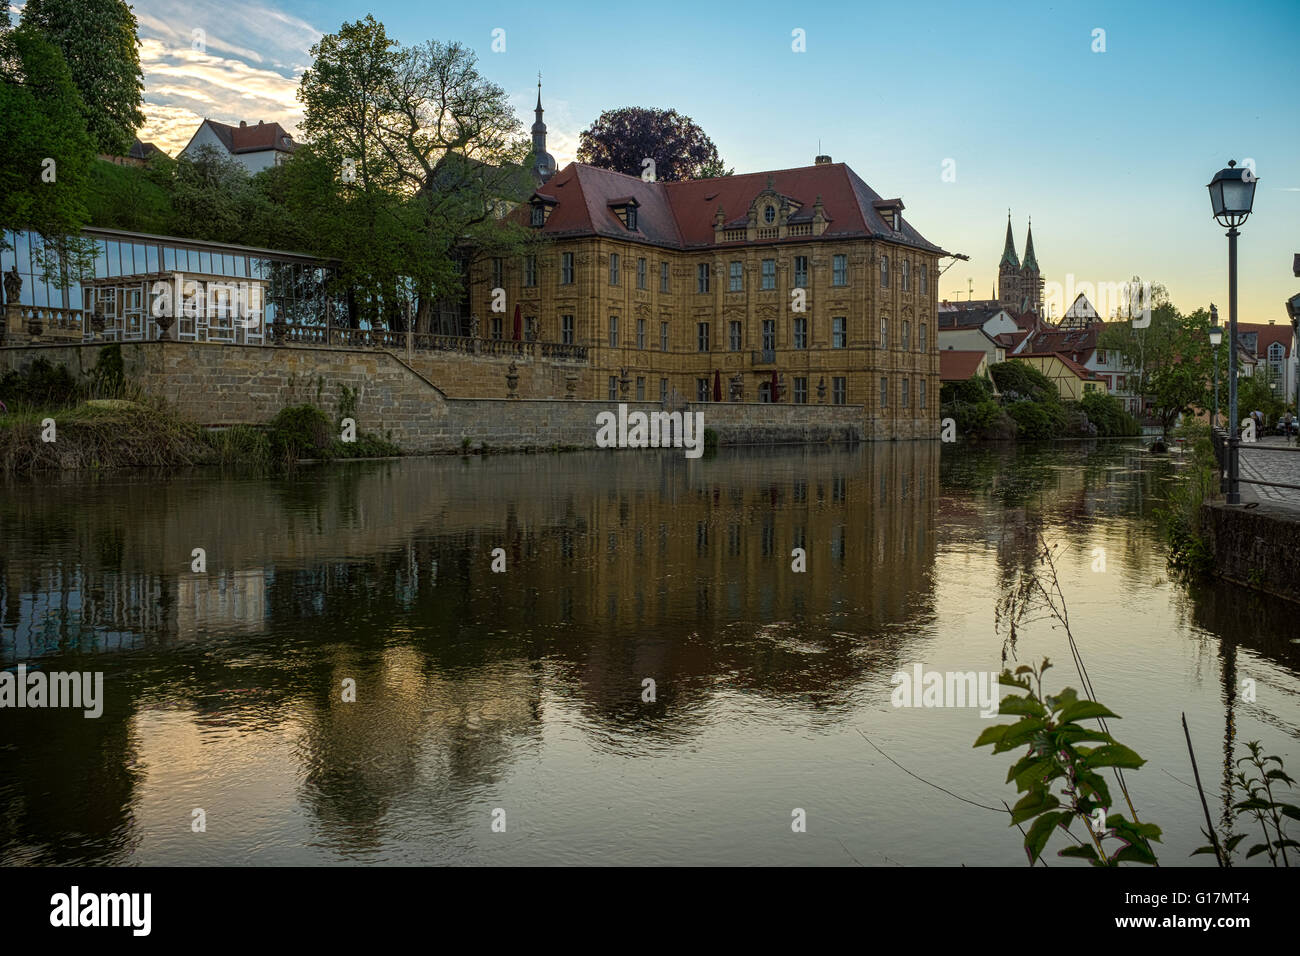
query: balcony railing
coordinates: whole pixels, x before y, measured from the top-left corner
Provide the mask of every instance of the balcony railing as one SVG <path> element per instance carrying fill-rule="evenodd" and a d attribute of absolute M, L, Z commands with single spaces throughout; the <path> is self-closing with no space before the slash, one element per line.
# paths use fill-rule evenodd
<path fill-rule="evenodd" d="M 305 347 L 366 348 L 421 352 L 435 351 L 496 356 L 537 357 L 559 361 L 587 363 L 588 347 L 565 343 L 402 332 L 377 329 L 330 328 L 324 325 L 273 324 L 268 331 L 283 345 Z M 152 338 L 157 334 L 156 326 L 141 327 L 132 334 L 120 318 L 106 317 L 103 331 L 96 334 L 82 311 L 48 307 L 22 306 L 20 310 L 21 328 L 9 328 L 9 332 L 30 334 L 29 330 L 39 327 L 39 340 L 88 341 L 110 341 Z M 214 338 L 206 326 L 202 340 L 232 344 L 250 344 Z M 179 329 L 173 324 L 166 336 L 168 340 L 177 340 Z M 180 338 L 198 339 L 198 333 Z M 0 324 L 7 320 L 0 314 Z"/>

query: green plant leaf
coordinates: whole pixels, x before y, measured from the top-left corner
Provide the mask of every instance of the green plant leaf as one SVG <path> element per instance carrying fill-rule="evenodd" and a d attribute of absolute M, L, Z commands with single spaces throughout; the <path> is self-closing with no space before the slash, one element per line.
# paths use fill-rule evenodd
<path fill-rule="evenodd" d="M 1045 812 L 1040 815 L 1028 832 L 1025 839 L 1025 846 L 1031 865 L 1039 859 L 1043 850 L 1060 818 L 1069 814 L 1065 812 Z"/>
<path fill-rule="evenodd" d="M 1053 795 L 1044 790 L 1038 790 L 1026 794 L 1012 809 L 1012 825 L 1017 824 L 1043 813 L 1055 809 L 1060 806 L 1060 801 Z"/>
<path fill-rule="evenodd" d="M 1002 724 L 985 728 L 978 737 L 972 747 L 978 747 L 993 743 L 999 742 L 1006 733 L 1013 725 L 1009 724 Z"/>
<path fill-rule="evenodd" d="M 999 715 L 1028 715 L 1038 717 L 1046 716 L 1046 709 L 1040 701 L 1028 696 L 1009 696 L 1002 699 L 999 706 Z"/>
<path fill-rule="evenodd" d="M 1071 857 L 1087 859 L 1096 863 L 1100 862 L 1094 847 L 1090 844 L 1082 844 L 1080 845 L 1073 845 L 1061 850 L 1057 855 L 1063 857 Z"/>
<path fill-rule="evenodd" d="M 1147 761 L 1131 749 L 1121 744 L 1107 744 L 1094 749 L 1083 756 L 1083 763 L 1090 768 L 1104 767 L 1109 766 L 1134 769 L 1140 768 Z"/>
<path fill-rule="evenodd" d="M 1102 704 L 1089 700 L 1080 700 L 1065 707 L 1060 713 L 1058 719 L 1061 724 L 1073 723 L 1084 719 L 1107 718 L 1121 719 Z"/>

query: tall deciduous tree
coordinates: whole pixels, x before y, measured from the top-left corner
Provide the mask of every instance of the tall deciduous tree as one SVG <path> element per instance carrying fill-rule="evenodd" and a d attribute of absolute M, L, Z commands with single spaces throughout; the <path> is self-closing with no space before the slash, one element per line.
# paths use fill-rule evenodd
<path fill-rule="evenodd" d="M 86 127 L 100 151 L 114 155 L 125 155 L 132 145 L 135 132 L 145 121 L 141 109 L 143 86 L 136 31 L 137 21 L 130 7 L 124 0 L 28 0 L 22 12 L 22 22 L 38 29 L 63 53 L 81 97 Z"/>
<path fill-rule="evenodd" d="M 66 246 L 63 238 L 75 235 L 87 221 L 86 194 L 90 165 L 94 162 L 93 144 L 84 127 L 80 100 L 67 64 L 57 49 L 34 28 L 23 26 L 0 33 L 0 224 L 9 229 L 31 229 L 45 240 L 45 248 Z M 79 248 L 75 242 L 64 250 L 75 255 Z"/>
<path fill-rule="evenodd" d="M 1148 327 L 1134 327 L 1132 321 L 1109 324 L 1098 340 L 1099 347 L 1118 351 L 1126 364 L 1137 369 L 1141 394 L 1151 399 L 1155 415 L 1167 435 L 1182 414 L 1210 408 L 1212 396 L 1211 378 L 1213 369 L 1208 333 L 1210 325 L 1209 312 L 1203 309 L 1184 315 L 1170 302 L 1163 287 L 1157 286 L 1153 288 L 1154 307 Z"/>
<path fill-rule="evenodd" d="M 368 17 L 323 38 L 312 50 L 316 60 L 305 74 L 298 94 L 304 105 L 306 145 L 291 163 L 289 196 L 313 197 L 301 214 L 331 228 L 312 231 L 321 244 L 313 251 L 341 261 L 354 323 L 359 308 L 372 321 L 400 330 L 411 297 L 419 298 L 417 318 L 427 330 L 436 300 L 452 297 L 462 288 L 465 261 L 488 255 L 516 255 L 534 233 L 517 224 L 501 222 L 503 211 L 532 191 L 526 172 L 527 142 L 502 89 L 479 74 L 473 52 L 457 44 L 432 41 L 404 49 L 388 38 L 381 24 Z"/>
<path fill-rule="evenodd" d="M 604 111 L 591 127 L 581 133 L 577 161 L 640 177 L 647 168 L 646 159 L 653 159 L 655 180 L 673 181 L 731 175 L 732 171 L 725 168 L 713 142 L 693 120 L 673 110 L 635 107 Z"/>

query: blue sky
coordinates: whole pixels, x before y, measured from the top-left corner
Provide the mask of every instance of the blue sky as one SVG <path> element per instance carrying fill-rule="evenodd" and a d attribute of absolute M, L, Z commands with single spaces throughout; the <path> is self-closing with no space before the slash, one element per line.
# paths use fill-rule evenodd
<path fill-rule="evenodd" d="M 1283 301 L 1300 288 L 1290 269 L 1300 233 L 1300 2 L 1276 0 L 1248 3 L 842 3 L 580 4 L 360 2 L 345 0 L 138 0 L 151 134 L 173 151 L 184 143 L 199 118 L 296 121 L 295 79 L 310 62 L 308 48 L 318 35 L 371 12 L 402 43 L 455 38 L 478 51 L 484 73 L 508 91 L 528 124 L 538 71 L 543 72 L 551 150 L 563 164 L 573 158 L 578 134 L 604 109 L 628 105 L 672 107 L 696 119 L 738 172 L 807 165 L 820 150 L 848 163 L 882 195 L 903 197 L 909 219 L 929 239 L 972 258 L 949 269 L 939 284 L 943 297 L 990 295 L 1010 206 L 1021 254 L 1028 215 L 1045 279 L 1119 283 L 1133 275 L 1166 284 L 1183 310 L 1216 302 L 1226 315 L 1226 241 L 1211 217 L 1205 184 L 1228 159 L 1253 159 L 1260 179 L 1255 210 L 1240 239 L 1242 320 L 1284 320 Z M 206 54 L 189 49 L 195 28 L 206 30 Z M 492 52 L 492 30 L 505 29 L 506 52 Z M 791 50 L 795 29 L 806 32 L 806 52 Z M 1105 52 L 1093 52 L 1095 29 L 1105 30 Z M 953 160 L 954 182 L 943 181 L 944 160 Z"/>

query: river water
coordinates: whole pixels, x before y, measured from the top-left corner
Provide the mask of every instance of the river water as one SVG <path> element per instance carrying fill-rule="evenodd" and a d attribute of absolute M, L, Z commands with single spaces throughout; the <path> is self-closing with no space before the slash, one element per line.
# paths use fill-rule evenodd
<path fill-rule="evenodd" d="M 728 449 L 694 462 L 671 450 L 419 459 L 302 468 L 292 479 L 213 475 L 66 477 L 0 485 L 0 667 L 104 672 L 103 716 L 53 709 L 0 709 L 0 863 L 224 865 L 318 863 L 1024 865 L 1020 834 L 993 808 L 1018 799 L 1004 777 L 1014 757 L 971 747 L 988 721 L 974 708 L 894 708 L 891 677 L 899 671 L 998 671 L 1003 661 L 1055 660 L 1048 687 L 1079 686 L 1063 633 L 1048 619 L 1027 624 L 1009 648 L 994 623 L 999 596 L 1029 566 L 1039 535 L 1053 546 L 1072 627 L 1098 698 L 1122 717 L 1110 729 L 1150 762 L 1126 777 L 1141 818 L 1163 826 L 1162 864 L 1191 866 L 1203 823 L 1179 718 L 1185 711 L 1213 812 L 1219 814 L 1226 745 L 1258 738 L 1300 772 L 1300 646 L 1296 610 L 1221 583 L 1192 588 L 1170 578 L 1155 517 L 1180 463 L 1122 442 L 976 448 L 900 442 L 843 448 Z M 791 550 L 806 549 L 806 572 L 793 572 Z M 207 569 L 191 569 L 201 547 Z"/>

